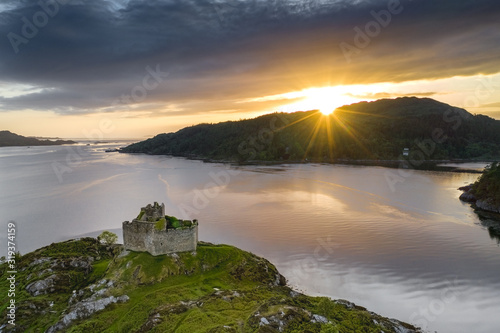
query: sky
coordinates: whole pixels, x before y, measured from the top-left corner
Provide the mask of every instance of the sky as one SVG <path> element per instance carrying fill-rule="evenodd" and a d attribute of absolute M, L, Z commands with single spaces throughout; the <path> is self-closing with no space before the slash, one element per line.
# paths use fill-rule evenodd
<path fill-rule="evenodd" d="M 278 111 L 288 112 L 317 109 L 328 112 L 345 104 L 406 96 L 428 97 L 500 120 L 500 2 L 493 0 L 317 0 L 313 1 L 283 0 L 44 0 L 37 1 L 2 0 L 0 6 L 0 130 L 8 130 L 22 135 L 73 138 L 143 138 L 197 124 L 243 119 Z"/>

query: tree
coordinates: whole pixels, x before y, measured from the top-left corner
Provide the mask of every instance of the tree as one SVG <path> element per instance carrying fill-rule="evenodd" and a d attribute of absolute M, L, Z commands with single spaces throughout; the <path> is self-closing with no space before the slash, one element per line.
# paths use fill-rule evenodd
<path fill-rule="evenodd" d="M 103 231 L 97 238 L 97 240 L 102 244 L 111 245 L 117 242 L 118 238 L 116 234 L 113 233 L 108 231 Z"/>

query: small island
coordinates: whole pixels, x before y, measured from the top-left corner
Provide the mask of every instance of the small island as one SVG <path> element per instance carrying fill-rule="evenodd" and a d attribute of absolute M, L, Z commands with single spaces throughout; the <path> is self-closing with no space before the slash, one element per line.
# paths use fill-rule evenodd
<path fill-rule="evenodd" d="M 124 222 L 125 245 L 115 244 L 116 235 L 106 231 L 97 238 L 85 238 L 55 243 L 24 255 L 17 254 L 14 259 L 16 268 L 15 326 L 8 323 L 11 312 L 7 292 L 0 296 L 0 331 L 5 332 L 164 332 L 252 332 L 300 332 L 323 333 L 354 332 L 422 332 L 418 328 L 400 321 L 383 317 L 345 300 L 335 300 L 325 297 L 313 297 L 297 292 L 286 285 L 286 280 L 270 261 L 232 246 L 198 242 L 192 247 L 191 241 L 197 240 L 197 222 L 181 220 L 164 215 L 164 205 L 155 204 L 144 207 L 132 222 Z M 0 290 L 9 290 L 10 279 L 2 278 L 0 282 Z M 10 268 L 5 262 L 0 265 L 0 273 L 5 277 Z M 163 248 L 161 242 L 172 242 L 168 248 Z M 149 253 L 158 250 L 167 254 Z M 175 235 L 183 239 L 176 241 Z"/>
<path fill-rule="evenodd" d="M 6 130 L 0 132 L 0 147 L 25 146 L 40 146 L 59 145 L 70 144 L 74 144 L 77 142 L 70 140 L 64 140 L 58 139 L 54 141 L 50 140 L 40 140 L 36 138 L 31 137 L 27 137 L 16 134 Z"/>
<path fill-rule="evenodd" d="M 465 191 L 463 192 L 459 199 L 465 202 L 472 203 L 474 208 L 485 211 L 495 213 L 500 213 L 500 163 L 495 162 L 486 167 L 483 173 L 475 183 L 470 185 L 459 188 L 459 190 Z"/>

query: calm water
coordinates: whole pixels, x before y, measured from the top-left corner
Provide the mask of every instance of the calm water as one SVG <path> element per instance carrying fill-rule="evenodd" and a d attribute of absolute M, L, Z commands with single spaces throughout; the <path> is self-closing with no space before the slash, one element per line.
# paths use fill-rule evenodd
<path fill-rule="evenodd" d="M 473 182 L 478 174 L 415 171 L 411 174 L 399 174 L 398 170 L 375 167 L 316 165 L 253 166 L 235 167 L 167 157 L 105 153 L 103 149 L 117 144 L 63 147 L 0 148 L 0 207 L 3 230 L 8 220 L 17 222 L 19 250 L 24 253 L 54 242 L 85 235 L 97 235 L 103 230 L 112 230 L 121 236 L 121 222 L 135 217 L 142 206 L 154 201 L 165 202 L 168 214 L 199 219 L 200 223 L 200 240 L 231 244 L 265 257 L 275 264 L 293 287 L 311 294 L 348 299 L 375 312 L 426 327 L 429 331 L 448 332 L 497 332 L 500 325 L 500 250 L 497 240 L 488 233 L 469 206 L 460 202 L 458 187 Z M 1 237 L 0 248 L 6 249 L 6 239 Z"/>

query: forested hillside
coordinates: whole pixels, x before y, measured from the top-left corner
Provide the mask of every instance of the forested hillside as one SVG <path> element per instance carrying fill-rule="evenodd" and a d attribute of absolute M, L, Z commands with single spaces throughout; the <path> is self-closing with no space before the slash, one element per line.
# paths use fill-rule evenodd
<path fill-rule="evenodd" d="M 175 133 L 161 134 L 145 141 L 133 144 L 123 149 L 122 152 L 134 153 L 165 154 L 177 156 L 188 156 L 224 160 L 236 160 L 240 161 L 257 160 L 265 161 L 290 160 L 328 161 L 338 159 L 396 159 L 401 156 L 404 148 L 410 148 L 410 158 L 421 159 L 492 159 L 500 156 L 500 122 L 484 115 L 473 115 L 463 109 L 458 108 L 426 98 L 407 97 L 359 103 L 337 109 L 332 115 L 326 116 L 317 111 L 269 114 L 253 119 L 226 122 L 215 124 L 202 124 L 182 129 Z"/>

